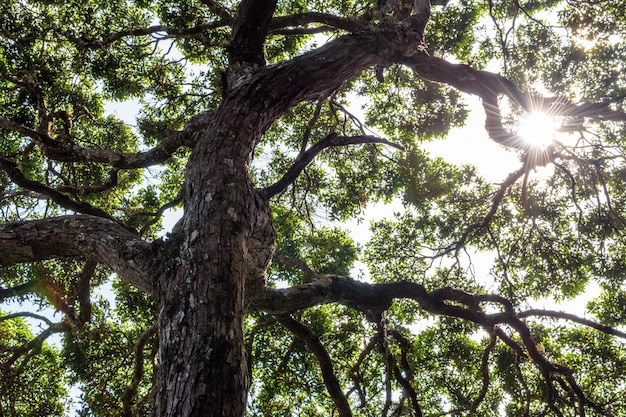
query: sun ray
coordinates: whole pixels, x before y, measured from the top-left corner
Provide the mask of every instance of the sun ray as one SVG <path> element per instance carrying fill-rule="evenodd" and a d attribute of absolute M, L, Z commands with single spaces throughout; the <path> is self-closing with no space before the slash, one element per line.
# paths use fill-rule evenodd
<path fill-rule="evenodd" d="M 546 148 L 554 143 L 559 126 L 558 121 L 553 117 L 547 113 L 538 111 L 532 111 L 518 121 L 518 134 L 522 140 L 530 146 L 536 148 Z"/>

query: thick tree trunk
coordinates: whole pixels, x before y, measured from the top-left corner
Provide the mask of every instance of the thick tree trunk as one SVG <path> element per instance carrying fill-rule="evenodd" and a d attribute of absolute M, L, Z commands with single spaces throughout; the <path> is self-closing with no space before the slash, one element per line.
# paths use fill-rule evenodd
<path fill-rule="evenodd" d="M 272 256 L 274 236 L 270 213 L 265 202 L 260 199 L 250 180 L 248 166 L 252 150 L 261 133 L 258 129 L 259 120 L 250 120 L 250 113 L 238 114 L 224 109 L 195 148 L 189 161 L 186 181 L 185 210 L 179 252 L 181 257 L 174 266 L 159 279 L 157 291 L 159 306 L 159 366 L 153 415 L 182 417 L 201 416 L 242 416 L 245 411 L 247 390 L 249 385 L 244 345 L 243 326 L 246 281 L 261 280 Z"/>
<path fill-rule="evenodd" d="M 229 416 L 238 417 L 244 415 L 249 384 L 243 337 L 246 291 L 252 295 L 263 291 L 265 271 L 272 257 L 275 238 L 269 208 L 252 185 L 248 168 L 254 148 L 269 125 L 290 107 L 299 102 L 336 88 L 343 82 L 367 68 L 406 53 L 407 49 L 403 45 L 392 47 L 390 40 L 399 38 L 411 45 L 417 40 L 388 30 L 347 36 L 291 61 L 259 70 L 249 77 L 244 74 L 238 83 L 229 92 L 206 132 L 196 145 L 188 162 L 185 189 L 185 213 L 177 256 L 158 278 L 156 291 L 159 307 L 159 365 L 153 411 L 155 417 Z"/>

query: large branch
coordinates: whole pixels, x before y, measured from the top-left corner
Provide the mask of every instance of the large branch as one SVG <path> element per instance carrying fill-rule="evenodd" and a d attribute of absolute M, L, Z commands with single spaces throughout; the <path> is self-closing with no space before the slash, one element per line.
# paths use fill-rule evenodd
<path fill-rule="evenodd" d="M 414 55 L 401 58 L 399 62 L 408 66 L 422 79 L 446 84 L 466 93 L 479 96 L 482 100 L 486 115 L 485 128 L 493 140 L 506 146 L 526 150 L 529 145 L 525 144 L 515 133 L 509 132 L 503 127 L 498 101 L 498 96 L 505 96 L 528 113 L 534 110 L 548 110 L 552 116 L 587 118 L 599 120 L 626 121 L 626 113 L 610 109 L 609 105 L 624 98 L 619 97 L 604 103 L 584 103 L 578 104 L 572 103 L 562 98 L 540 98 L 524 93 L 512 82 L 501 75 L 485 71 L 474 70 L 470 65 L 450 63 L 440 58 L 423 55 Z M 536 103 L 542 103 L 544 109 L 534 107 Z"/>
<path fill-rule="evenodd" d="M 356 76 L 364 70 L 377 65 L 383 65 L 398 61 L 406 54 L 420 54 L 420 32 L 424 27 L 400 25 L 393 27 L 382 27 L 346 35 L 293 59 L 260 69 L 247 76 L 239 78 L 236 84 L 228 84 L 228 92 L 215 117 L 218 122 L 223 119 L 232 120 L 234 108 L 239 112 L 238 126 L 254 126 L 254 131 L 247 133 L 247 137 L 259 138 L 274 120 L 298 103 L 309 100 L 314 100 L 337 89 L 342 83 Z M 239 103 L 246 103 L 245 108 Z"/>
<path fill-rule="evenodd" d="M 563 388 L 575 394 L 580 404 L 599 408 L 582 392 L 573 375 L 573 371 L 564 365 L 550 361 L 541 351 L 533 337 L 530 327 L 520 318 L 530 315 L 537 315 L 538 311 L 531 311 L 532 314 L 516 313 L 509 302 L 497 295 L 474 295 L 451 288 L 443 288 L 429 292 L 423 285 L 411 282 L 398 282 L 383 284 L 370 284 L 336 276 L 329 276 L 311 283 L 284 289 L 266 289 L 265 294 L 261 294 L 251 301 L 256 307 L 273 314 L 283 314 L 287 312 L 322 304 L 337 302 L 379 317 L 381 312 L 389 308 L 394 299 L 411 299 L 417 302 L 422 309 L 433 314 L 458 318 L 477 324 L 489 331 L 496 330 L 496 334 L 506 342 L 511 343 L 510 337 L 498 326 L 505 325 L 514 330 L 520 339 L 523 346 L 521 354 L 527 355 L 537 367 L 548 386 L 550 400 L 554 401 L 555 392 L 554 382 L 565 384 Z M 482 310 L 481 304 L 487 302 L 500 304 L 502 312 L 488 313 Z M 559 316 L 559 318 L 571 319 L 571 317 Z M 479 396 L 475 405 L 483 399 Z M 484 384 L 487 378 L 483 374 Z"/>
<path fill-rule="evenodd" d="M 86 215 L 74 215 L 32 221 L 0 224 L 0 266 L 26 262 L 34 262 L 57 258 L 72 258 L 83 257 L 105 265 L 137 288 L 152 295 L 153 252 L 150 244 L 140 239 L 134 234 L 115 222 L 104 218 Z"/>
<path fill-rule="evenodd" d="M 228 49 L 230 53 L 229 60 L 230 66 L 235 65 L 243 67 L 261 67 L 265 65 L 265 52 L 264 50 L 265 40 L 271 19 L 277 4 L 277 0 L 242 0 L 239 6 L 235 18 L 235 23 L 232 30 L 232 38 Z"/>

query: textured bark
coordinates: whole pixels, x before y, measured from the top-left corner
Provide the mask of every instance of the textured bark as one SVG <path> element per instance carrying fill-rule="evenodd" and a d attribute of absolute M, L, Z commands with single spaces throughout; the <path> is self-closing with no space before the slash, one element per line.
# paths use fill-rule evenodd
<path fill-rule="evenodd" d="M 152 246 L 113 221 L 89 215 L 75 215 L 18 223 L 0 224 L 0 265 L 9 265 L 21 262 L 32 262 L 55 258 L 84 257 L 104 264 L 136 287 L 149 294 L 153 293 L 153 285 L 151 276 L 153 253 Z"/>
<path fill-rule="evenodd" d="M 262 274 L 271 259 L 274 237 L 270 215 L 265 202 L 259 198 L 250 181 L 248 169 L 250 154 L 261 133 L 258 120 L 249 120 L 249 112 L 238 113 L 232 108 L 221 113 L 194 150 L 188 165 L 185 201 L 185 217 L 183 221 L 179 265 L 161 277 L 158 288 L 160 345 L 156 400 L 153 412 L 155 416 L 240 416 L 244 413 L 249 382 L 244 348 L 243 329 L 245 284 L 251 274 Z"/>
<path fill-rule="evenodd" d="M 157 295 L 159 306 L 159 367 L 153 416 L 240 416 L 244 414 L 249 384 L 243 337 L 243 322 L 246 298 L 263 292 L 265 271 L 273 254 L 274 232 L 267 203 L 252 185 L 249 173 L 249 165 L 254 148 L 265 131 L 275 119 L 294 104 L 335 88 L 364 69 L 402 53 L 402 47 L 390 48 L 388 31 L 358 35 L 348 35 L 320 49 L 286 63 L 259 69 L 232 89 L 216 113 L 212 123 L 194 148 L 189 160 L 185 188 L 185 215 L 182 222 L 179 258 L 172 260 L 172 268 L 164 270 L 158 281 Z"/>

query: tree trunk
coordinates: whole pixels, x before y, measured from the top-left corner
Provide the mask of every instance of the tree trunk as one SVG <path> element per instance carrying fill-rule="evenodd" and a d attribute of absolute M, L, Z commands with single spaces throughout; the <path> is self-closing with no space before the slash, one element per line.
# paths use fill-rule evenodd
<path fill-rule="evenodd" d="M 156 291 L 159 308 L 159 362 L 153 411 L 155 417 L 229 416 L 238 417 L 244 415 L 249 384 L 243 334 L 246 294 L 252 298 L 264 290 L 264 275 L 273 254 L 275 239 L 270 210 L 251 183 L 249 165 L 254 148 L 270 124 L 291 106 L 334 89 L 364 69 L 406 52 L 403 46 L 393 48 L 389 38 L 399 38 L 395 32 L 381 32 L 346 36 L 286 63 L 260 69 L 250 77 L 244 76 L 225 97 L 210 126 L 194 148 L 187 165 L 185 189 L 185 209 L 179 246 L 171 266 L 165 265 L 157 280 Z"/>
<path fill-rule="evenodd" d="M 245 411 L 247 390 L 249 385 L 243 334 L 245 283 L 251 273 L 267 267 L 274 241 L 271 219 L 265 203 L 259 199 L 250 181 L 248 169 L 249 158 L 259 133 L 244 128 L 256 124 L 223 110 L 195 148 L 189 161 L 186 181 L 185 214 L 177 264 L 163 274 L 158 283 L 159 320 L 159 366 L 153 415 L 182 417 L 201 416 L 242 416 Z M 257 246 L 255 229 L 260 224 L 268 228 L 268 241 L 262 243 L 268 251 L 259 266 L 259 253 L 250 254 L 250 249 Z"/>

